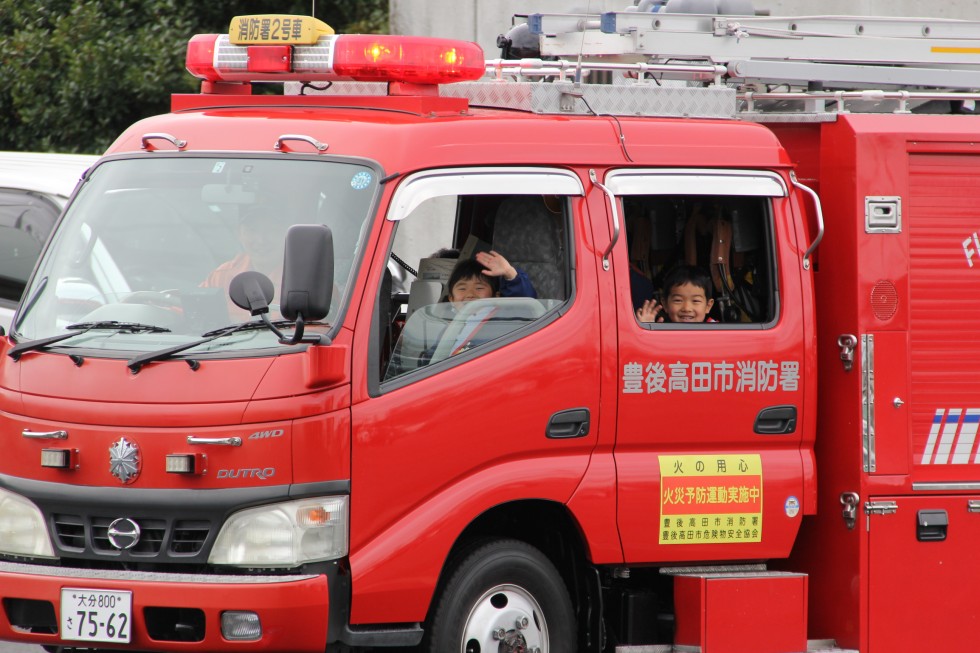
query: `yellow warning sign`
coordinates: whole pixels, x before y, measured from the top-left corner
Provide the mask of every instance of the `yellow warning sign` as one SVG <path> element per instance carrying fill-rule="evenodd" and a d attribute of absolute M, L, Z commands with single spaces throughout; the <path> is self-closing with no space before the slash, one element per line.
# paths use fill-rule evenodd
<path fill-rule="evenodd" d="M 661 473 L 660 518 L 659 544 L 706 544 L 762 542 L 762 467 L 760 454 L 704 454 L 700 455 L 658 455 Z"/>

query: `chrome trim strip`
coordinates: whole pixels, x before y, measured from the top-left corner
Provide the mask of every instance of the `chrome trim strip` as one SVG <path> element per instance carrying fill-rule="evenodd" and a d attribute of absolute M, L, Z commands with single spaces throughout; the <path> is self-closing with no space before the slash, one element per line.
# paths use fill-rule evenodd
<path fill-rule="evenodd" d="M 37 565 L 0 561 L 0 573 L 10 573 L 39 576 L 78 579 L 90 579 L 95 581 L 112 580 L 121 580 L 127 582 L 156 582 L 210 584 L 266 584 L 289 583 L 315 579 L 319 575 L 311 574 L 274 576 L 244 575 L 212 575 L 181 573 L 142 572 L 102 569 L 80 569 L 43 565 Z"/>
<path fill-rule="evenodd" d="M 874 365 L 874 334 L 861 335 L 862 345 L 861 349 L 862 367 L 863 443 L 863 471 L 871 473 L 876 472 L 875 432 L 875 388 Z"/>
<path fill-rule="evenodd" d="M 980 482 L 913 482 L 912 487 L 913 491 L 980 491 Z"/>

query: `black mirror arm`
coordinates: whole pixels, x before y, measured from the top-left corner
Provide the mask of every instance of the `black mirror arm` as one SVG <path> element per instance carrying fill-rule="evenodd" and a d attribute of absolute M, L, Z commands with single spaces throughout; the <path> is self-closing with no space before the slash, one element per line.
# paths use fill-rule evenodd
<path fill-rule="evenodd" d="M 269 330 L 270 330 L 279 338 L 280 342 L 283 342 L 285 338 L 283 332 L 278 329 L 270 320 L 268 316 L 268 311 L 257 314 L 261 320 Z"/>
<path fill-rule="evenodd" d="M 304 335 L 305 326 L 305 322 L 302 315 L 298 313 L 295 322 L 295 329 L 293 335 L 287 338 L 277 331 L 273 325 L 269 324 L 273 331 L 279 335 L 280 343 L 286 345 L 294 345 L 302 342 L 325 345 L 329 346 L 332 341 L 326 335 L 318 334 Z"/>
<path fill-rule="evenodd" d="M 279 335 L 281 343 L 291 345 L 301 342 L 303 338 L 305 326 L 302 314 L 298 313 L 296 316 L 294 332 L 291 338 L 287 339 L 280 333 Z"/>

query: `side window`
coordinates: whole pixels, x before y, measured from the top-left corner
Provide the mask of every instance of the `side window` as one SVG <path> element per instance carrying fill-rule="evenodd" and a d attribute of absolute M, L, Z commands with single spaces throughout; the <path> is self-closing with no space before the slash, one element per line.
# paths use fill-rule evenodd
<path fill-rule="evenodd" d="M 473 195 L 438 196 L 423 201 L 397 224 L 388 268 L 392 278 L 390 319 L 381 327 L 381 381 L 390 381 L 470 351 L 482 352 L 522 336 L 571 297 L 572 268 L 569 252 L 569 198 L 558 195 Z"/>
<path fill-rule="evenodd" d="M 60 207 L 36 194 L 16 190 L 0 189 L 0 302 L 16 303 L 20 298 L 27 280 L 33 269 L 38 256 L 60 212 Z"/>
<path fill-rule="evenodd" d="M 623 198 L 623 219 L 629 252 L 631 297 L 639 320 L 647 326 L 663 323 L 693 321 L 733 324 L 771 323 L 777 315 L 771 202 L 769 197 L 711 195 L 630 195 Z"/>

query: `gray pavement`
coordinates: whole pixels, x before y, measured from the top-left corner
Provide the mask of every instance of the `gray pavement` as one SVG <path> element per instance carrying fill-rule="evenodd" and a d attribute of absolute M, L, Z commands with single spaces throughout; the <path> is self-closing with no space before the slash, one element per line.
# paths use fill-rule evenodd
<path fill-rule="evenodd" d="M 44 649 L 40 646 L 28 645 L 6 642 L 0 642 L 0 653 L 44 653 Z"/>

